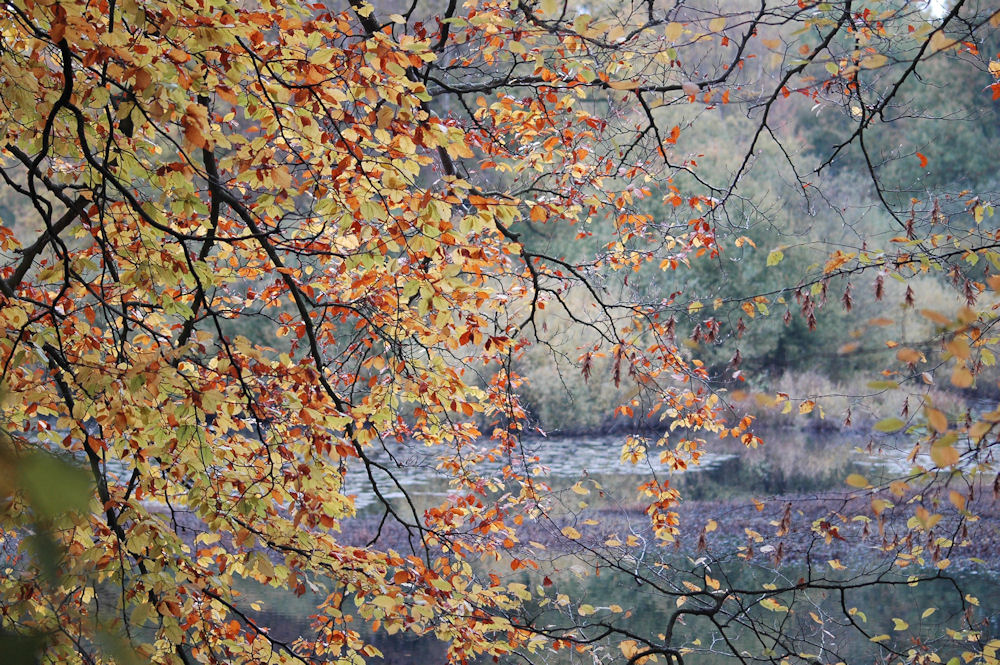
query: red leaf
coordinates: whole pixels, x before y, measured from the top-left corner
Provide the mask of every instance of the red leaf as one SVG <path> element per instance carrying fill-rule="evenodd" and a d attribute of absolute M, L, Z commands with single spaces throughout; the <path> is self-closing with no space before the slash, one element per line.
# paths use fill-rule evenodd
<path fill-rule="evenodd" d="M 928 160 L 926 156 L 919 152 L 917 152 L 916 155 L 919 159 L 921 168 L 925 168 L 928 164 Z"/>
<path fill-rule="evenodd" d="M 226 626 L 226 635 L 227 639 L 232 639 L 239 633 L 240 629 L 240 623 L 236 620 L 231 620 Z"/>

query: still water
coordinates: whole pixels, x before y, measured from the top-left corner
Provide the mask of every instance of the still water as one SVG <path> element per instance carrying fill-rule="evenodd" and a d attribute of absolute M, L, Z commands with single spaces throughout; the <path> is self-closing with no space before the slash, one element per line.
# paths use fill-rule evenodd
<path fill-rule="evenodd" d="M 822 489 L 842 483 L 845 469 L 855 469 L 883 463 L 885 456 L 875 456 L 864 448 L 870 443 L 867 438 L 848 434 L 789 430 L 765 434 L 765 440 L 776 442 L 754 450 L 748 450 L 732 440 L 707 442 L 699 463 L 682 472 L 672 472 L 671 482 L 688 488 L 687 498 L 695 499 L 720 499 L 757 493 L 774 494 L 792 491 Z M 531 463 L 544 469 L 546 480 L 556 486 L 585 477 L 598 479 L 607 489 L 634 486 L 636 479 L 654 472 L 662 476 L 668 468 L 658 460 L 659 450 L 650 444 L 648 455 L 637 464 L 624 460 L 621 454 L 625 437 L 615 435 L 525 438 L 522 455 L 538 460 Z M 437 469 L 433 449 L 415 443 L 394 444 L 390 453 L 375 456 L 380 462 L 389 463 L 396 478 L 410 496 L 438 501 L 447 495 L 449 477 Z M 358 468 L 348 471 L 345 492 L 354 495 L 359 514 L 377 505 L 377 498 L 367 489 L 369 481 L 364 470 Z M 383 495 L 391 499 L 402 499 L 403 495 L 388 478 L 375 476 L 387 490 Z M 906 453 L 883 451 L 893 463 Z M 500 469 L 497 461 L 493 470 Z"/>

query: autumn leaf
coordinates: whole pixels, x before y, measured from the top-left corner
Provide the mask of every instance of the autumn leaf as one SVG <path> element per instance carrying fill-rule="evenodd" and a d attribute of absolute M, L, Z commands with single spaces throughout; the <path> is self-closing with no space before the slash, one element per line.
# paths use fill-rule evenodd
<path fill-rule="evenodd" d="M 863 57 L 860 62 L 860 67 L 867 69 L 876 69 L 885 66 L 888 62 L 888 57 L 883 54 L 876 54 Z"/>
<path fill-rule="evenodd" d="M 849 486 L 860 488 L 864 488 L 869 486 L 868 480 L 863 476 L 859 474 L 851 474 L 846 478 L 846 482 Z"/>
<path fill-rule="evenodd" d="M 210 144 L 211 129 L 208 122 L 207 111 L 203 106 L 196 104 L 189 104 L 186 108 L 181 120 L 185 139 L 194 146 L 200 148 L 207 148 Z"/>
<path fill-rule="evenodd" d="M 948 467 L 958 463 L 960 459 L 960 454 L 952 445 L 932 445 L 930 452 L 931 457 L 936 466 L 943 468 Z"/>
<path fill-rule="evenodd" d="M 571 526 L 566 526 L 561 529 L 561 533 L 566 537 L 572 540 L 576 540 L 581 538 L 581 534 L 578 530 Z"/>

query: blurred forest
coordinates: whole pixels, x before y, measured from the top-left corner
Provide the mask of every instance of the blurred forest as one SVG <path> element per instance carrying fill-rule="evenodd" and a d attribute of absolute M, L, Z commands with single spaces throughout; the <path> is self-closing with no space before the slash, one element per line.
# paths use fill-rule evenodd
<path fill-rule="evenodd" d="M 933 271 L 905 280 L 886 271 L 851 281 L 850 275 L 823 280 L 824 264 L 833 251 L 856 252 L 887 244 L 906 224 L 946 225 L 950 215 L 966 211 L 980 201 L 996 200 L 1000 179 L 995 156 L 1000 153 L 1000 102 L 989 86 L 996 79 L 977 57 L 929 59 L 898 93 L 901 106 L 862 141 L 872 163 L 857 144 L 838 149 L 857 123 L 843 103 L 792 93 L 771 119 L 779 139 L 759 142 L 718 223 L 719 256 L 677 256 L 689 269 L 665 271 L 654 263 L 638 268 L 623 285 L 639 300 L 662 303 L 676 318 L 677 334 L 693 355 L 706 363 L 718 388 L 732 391 L 737 412 L 749 411 L 768 424 L 836 428 L 871 425 L 874 420 L 904 408 L 904 395 L 880 389 L 877 370 L 890 364 L 901 346 L 920 350 L 932 364 L 943 348 L 934 339 L 937 324 L 920 313 L 924 308 L 952 316 L 966 301 L 955 273 Z M 601 416 L 627 392 L 615 393 L 607 358 L 595 359 L 589 382 L 582 372 L 579 349 L 588 342 L 553 333 L 554 349 L 532 348 L 519 367 L 528 378 L 526 398 L 543 429 L 585 430 L 613 425 Z M 669 118 L 681 129 L 676 148 L 697 163 L 694 173 L 704 183 L 727 183 L 745 160 L 743 147 L 759 123 L 760 105 L 750 102 L 693 106 Z M 523 224 L 524 238 L 549 254 L 576 260 L 615 243 L 613 229 Z M 998 373 L 986 370 L 975 392 L 925 386 L 938 407 L 960 416 L 972 398 L 995 396 Z M 654 219 L 668 218 L 674 205 L 672 185 L 689 192 L 689 183 L 662 183 L 642 199 L 640 208 Z M 780 392 L 795 400 L 815 400 L 819 406 L 809 420 L 795 419 L 765 394 Z M 819 295 L 814 312 L 805 313 L 795 295 L 802 288 Z M 995 33 L 978 50 L 986 60 L 1000 52 L 1000 40 Z M 568 322 L 552 320 L 548 327 L 556 332 Z M 749 304 L 755 294 L 766 295 L 768 302 Z M 908 216 L 895 216 L 887 210 L 909 210 Z M 581 233 L 590 237 L 589 246 L 576 238 Z"/>

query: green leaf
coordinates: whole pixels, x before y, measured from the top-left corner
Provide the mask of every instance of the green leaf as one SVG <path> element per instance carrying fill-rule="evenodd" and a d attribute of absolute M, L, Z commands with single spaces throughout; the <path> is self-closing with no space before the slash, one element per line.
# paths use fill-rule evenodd
<path fill-rule="evenodd" d="M 905 422 L 898 418 L 894 417 L 890 417 L 882 420 L 875 424 L 874 429 L 881 432 L 889 433 L 898 431 L 905 427 Z"/>
<path fill-rule="evenodd" d="M 8 665 L 34 665 L 42 661 L 42 656 L 46 647 L 47 637 L 39 634 L 14 634 L 0 633 L 0 653 L 4 653 L 4 662 Z"/>
<path fill-rule="evenodd" d="M 771 251 L 768 255 L 766 260 L 766 264 L 768 267 L 775 266 L 783 260 L 784 256 L 782 249 L 776 249 Z"/>
<path fill-rule="evenodd" d="M 868 382 L 867 386 L 874 390 L 889 390 L 898 388 L 899 386 L 898 382 L 889 380 L 884 381 L 874 381 Z"/>
<path fill-rule="evenodd" d="M 37 453 L 24 458 L 18 465 L 19 483 L 26 494 L 32 510 L 42 518 L 52 518 L 67 512 L 87 510 L 92 493 L 89 475 L 84 470 L 50 454 Z"/>

